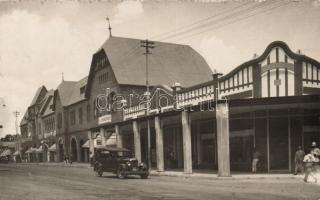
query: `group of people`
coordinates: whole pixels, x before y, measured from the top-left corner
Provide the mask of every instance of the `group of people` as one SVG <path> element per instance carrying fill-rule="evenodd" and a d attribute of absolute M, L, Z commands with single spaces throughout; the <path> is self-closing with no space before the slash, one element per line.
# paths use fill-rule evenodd
<path fill-rule="evenodd" d="M 67 165 L 68 163 L 71 164 L 72 164 L 73 161 L 72 156 L 73 155 L 65 155 L 64 160 L 64 161 Z"/>
<path fill-rule="evenodd" d="M 312 142 L 312 144 L 310 150 L 306 155 L 301 146 L 299 146 L 297 152 L 296 150 L 294 161 L 295 165 L 294 174 L 297 175 L 299 171 L 301 173 L 305 173 L 304 181 L 307 182 L 310 176 L 312 176 L 315 180 L 316 183 L 317 181 L 317 177 L 315 176 L 315 172 L 320 169 L 320 150 L 317 146 L 316 142 Z M 255 149 L 254 149 L 252 157 L 252 172 L 256 174 L 258 166 L 261 164 L 260 158 L 261 156 L 260 152 Z"/>
<path fill-rule="evenodd" d="M 317 146 L 316 142 L 312 142 L 312 144 L 309 153 L 307 154 L 303 151 L 301 146 L 298 147 L 298 149 L 295 154 L 295 169 L 294 174 L 296 175 L 299 173 L 297 172 L 304 173 L 305 173 L 304 181 L 307 182 L 310 175 L 311 176 L 315 179 L 315 182 L 317 182 L 317 178 L 314 173 L 317 171 L 319 166 L 320 150 Z"/>

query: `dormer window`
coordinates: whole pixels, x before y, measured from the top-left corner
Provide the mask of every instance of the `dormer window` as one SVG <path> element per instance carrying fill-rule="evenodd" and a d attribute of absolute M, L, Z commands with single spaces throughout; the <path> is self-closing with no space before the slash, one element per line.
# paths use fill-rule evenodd
<path fill-rule="evenodd" d="M 108 78 L 108 73 L 106 73 L 108 72 L 104 73 L 100 75 L 99 74 L 98 81 L 99 79 L 99 84 L 101 84 L 107 82 Z"/>
<path fill-rule="evenodd" d="M 86 93 L 85 92 L 86 86 L 84 86 L 80 88 L 80 94 Z"/>

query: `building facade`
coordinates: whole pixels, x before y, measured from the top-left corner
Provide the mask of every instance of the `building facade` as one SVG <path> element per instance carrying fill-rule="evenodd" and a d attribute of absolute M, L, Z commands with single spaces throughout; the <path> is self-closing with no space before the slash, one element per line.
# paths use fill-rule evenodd
<path fill-rule="evenodd" d="M 231 171 L 251 171 L 252 149 L 257 149 L 261 154 L 261 171 L 268 172 L 280 171 L 287 172 L 292 171 L 294 154 L 299 145 L 307 151 L 312 141 L 320 142 L 320 66 L 319 62 L 300 53 L 294 53 L 284 42 L 278 41 L 271 43 L 261 55 L 240 65 L 226 75 L 213 74 L 201 55 L 188 46 L 158 42 L 149 58 L 148 76 L 150 87 L 150 94 L 146 93 L 145 56 L 139 40 L 115 37 L 110 37 L 93 56 L 88 77 L 76 82 L 63 81 L 55 91 L 52 100 L 53 113 L 43 116 L 44 123 L 50 121 L 52 115 L 55 121 L 55 139 L 49 146 L 55 145 L 56 161 L 62 161 L 67 154 L 77 161 L 88 162 L 93 155 L 95 146 L 104 145 L 114 145 L 131 149 L 139 160 L 147 163 L 150 156 L 151 166 L 159 171 L 172 170 L 182 170 L 186 173 L 203 169 L 217 171 L 220 176 L 229 176 Z M 22 122 L 20 132 L 29 130 L 33 121 Z M 150 132 L 150 151 L 148 147 L 148 132 Z M 52 131 L 45 124 L 45 132 Z M 145 101 L 148 97 L 150 102 Z"/>

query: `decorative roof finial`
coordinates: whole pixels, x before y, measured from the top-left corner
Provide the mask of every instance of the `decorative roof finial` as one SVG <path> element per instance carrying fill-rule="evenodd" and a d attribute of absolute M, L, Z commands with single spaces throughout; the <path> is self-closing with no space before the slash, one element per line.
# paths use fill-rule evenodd
<path fill-rule="evenodd" d="M 62 71 L 62 83 L 64 80 L 64 73 Z"/>
<path fill-rule="evenodd" d="M 108 22 L 109 28 L 108 26 L 109 32 L 109 37 L 112 37 L 112 31 L 111 33 L 112 27 L 111 29 L 110 20 L 108 16 L 106 19 Z"/>

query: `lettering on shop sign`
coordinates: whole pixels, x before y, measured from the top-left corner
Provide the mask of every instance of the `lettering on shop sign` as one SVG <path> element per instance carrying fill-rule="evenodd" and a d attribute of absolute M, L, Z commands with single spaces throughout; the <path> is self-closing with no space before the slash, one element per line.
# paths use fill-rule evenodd
<path fill-rule="evenodd" d="M 98 124 L 111 123 L 112 121 L 112 119 L 111 114 L 106 114 L 108 115 L 104 115 L 98 118 Z"/>

